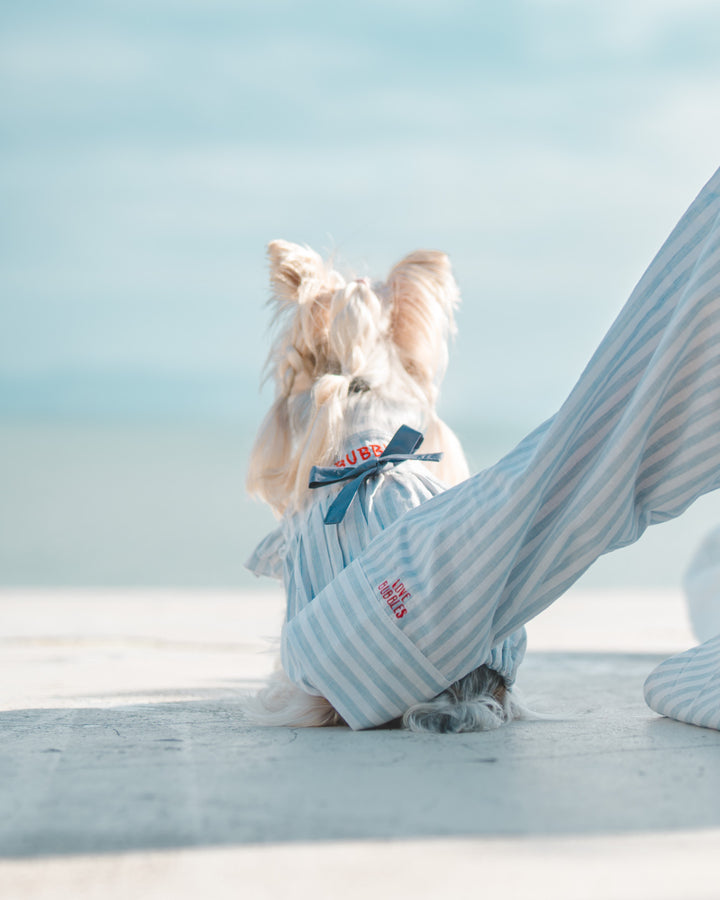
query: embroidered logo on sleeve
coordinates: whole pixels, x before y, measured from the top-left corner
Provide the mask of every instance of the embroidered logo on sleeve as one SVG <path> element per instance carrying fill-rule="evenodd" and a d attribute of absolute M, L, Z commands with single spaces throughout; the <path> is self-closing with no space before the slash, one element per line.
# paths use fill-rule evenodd
<path fill-rule="evenodd" d="M 380 594 L 394 614 L 397 619 L 403 618 L 408 612 L 405 601 L 410 599 L 412 595 L 406 588 L 403 582 L 399 580 L 395 580 L 391 585 L 387 579 L 377 587 Z"/>
<path fill-rule="evenodd" d="M 339 467 L 354 466 L 361 462 L 366 461 L 372 457 L 381 457 L 386 445 L 373 443 L 368 446 L 364 446 L 356 448 L 347 453 L 345 457 L 335 462 L 334 466 Z"/>

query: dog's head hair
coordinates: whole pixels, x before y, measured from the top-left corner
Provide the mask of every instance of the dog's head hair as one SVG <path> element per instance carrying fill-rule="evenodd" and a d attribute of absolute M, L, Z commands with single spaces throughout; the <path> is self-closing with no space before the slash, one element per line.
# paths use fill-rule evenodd
<path fill-rule="evenodd" d="M 416 421 L 407 423 L 425 429 L 427 450 L 442 450 L 448 457 L 439 476 L 452 483 L 466 476 L 467 468 L 457 439 L 435 413 L 439 384 L 446 368 L 448 338 L 455 331 L 454 313 L 460 298 L 447 255 L 436 251 L 416 251 L 396 264 L 384 285 L 363 278 L 347 281 L 310 248 L 280 240 L 269 243 L 268 251 L 276 336 L 268 361 L 268 373 L 275 379 L 276 397 L 254 444 L 247 481 L 250 492 L 267 501 L 278 515 L 299 505 L 306 492 L 310 467 L 330 462 L 339 450 L 358 408 L 372 408 L 380 417 L 392 409 L 401 416 L 397 424 L 414 415 Z"/>

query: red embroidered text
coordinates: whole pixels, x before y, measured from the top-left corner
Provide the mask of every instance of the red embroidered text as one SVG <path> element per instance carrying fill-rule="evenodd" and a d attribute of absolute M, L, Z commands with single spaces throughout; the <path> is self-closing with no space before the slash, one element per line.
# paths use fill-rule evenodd
<path fill-rule="evenodd" d="M 364 446 L 356 448 L 347 453 L 345 457 L 333 463 L 336 467 L 355 466 L 360 462 L 369 460 L 372 456 L 380 457 L 385 447 L 381 444 L 371 444 L 368 446 Z"/>
<path fill-rule="evenodd" d="M 405 601 L 410 599 L 412 595 L 406 588 L 403 582 L 399 580 L 395 580 L 391 585 L 386 579 L 377 588 L 383 598 L 387 604 L 394 613 L 397 619 L 403 618 L 408 612 Z"/>

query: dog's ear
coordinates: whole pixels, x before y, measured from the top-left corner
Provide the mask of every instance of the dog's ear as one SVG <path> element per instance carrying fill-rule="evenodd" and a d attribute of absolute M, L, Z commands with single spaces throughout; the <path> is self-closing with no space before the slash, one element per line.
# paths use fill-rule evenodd
<path fill-rule="evenodd" d="M 277 328 L 277 338 L 270 354 L 270 363 L 276 365 L 275 379 L 279 388 L 288 396 L 308 389 L 318 373 L 324 371 L 327 351 L 327 338 L 329 307 L 333 290 L 343 282 L 340 276 L 324 263 L 320 256 L 310 248 L 277 239 L 268 245 L 272 294 L 271 301 L 274 305 L 274 323 Z"/>
<path fill-rule="evenodd" d="M 455 332 L 454 311 L 459 302 L 459 294 L 448 257 L 442 252 L 421 250 L 407 256 L 392 269 L 387 284 L 392 304 L 391 334 L 404 367 L 423 387 L 430 395 L 433 385 L 442 377 L 447 361 L 447 338 Z"/>
<path fill-rule="evenodd" d="M 270 264 L 270 280 L 275 297 L 281 301 L 302 303 L 314 297 L 323 286 L 327 275 L 325 266 L 320 256 L 310 248 L 281 240 L 274 240 L 268 244 L 267 252 Z"/>

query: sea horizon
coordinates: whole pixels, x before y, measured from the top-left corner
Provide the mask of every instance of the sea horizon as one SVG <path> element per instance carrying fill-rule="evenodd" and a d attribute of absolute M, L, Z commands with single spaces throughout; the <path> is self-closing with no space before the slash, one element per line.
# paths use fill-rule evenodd
<path fill-rule="evenodd" d="M 250 450 L 259 418 L 168 417 L 115 419 L 6 417 L 0 421 L 0 494 L 4 500 L 0 516 L 0 587 L 138 587 L 264 589 L 275 586 L 269 579 L 258 579 L 243 567 L 256 544 L 277 524 L 267 506 L 247 496 L 244 483 Z M 680 588 L 685 570 L 704 536 L 720 522 L 720 493 L 701 497 L 681 518 L 650 528 L 636 544 L 600 559 L 576 584 L 582 588 Z M 451 421 L 464 445 L 472 472 L 483 470 L 512 449 L 524 433 L 520 424 Z"/>

